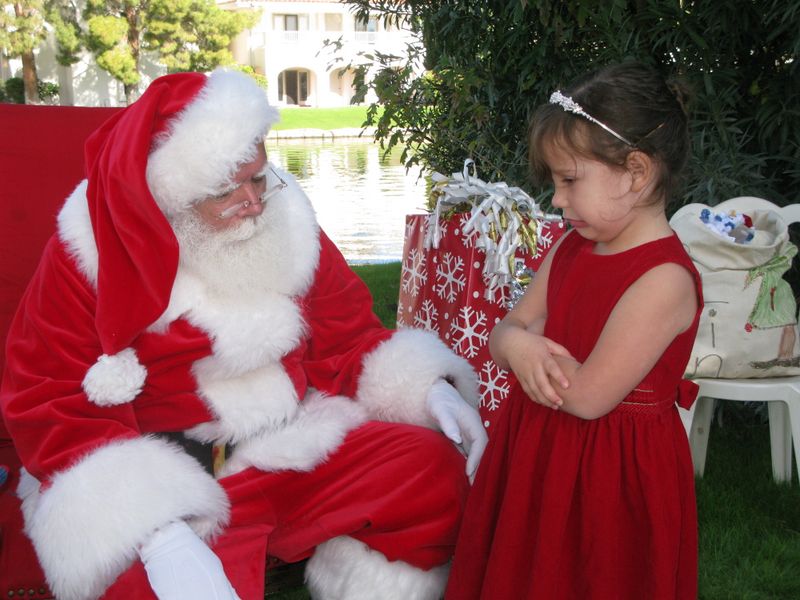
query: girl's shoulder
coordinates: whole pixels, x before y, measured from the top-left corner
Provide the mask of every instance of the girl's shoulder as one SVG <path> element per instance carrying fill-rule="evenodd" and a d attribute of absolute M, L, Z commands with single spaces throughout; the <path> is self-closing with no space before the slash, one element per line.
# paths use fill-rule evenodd
<path fill-rule="evenodd" d="M 592 255 L 598 257 L 598 260 L 605 260 L 611 262 L 618 262 L 632 268 L 642 268 L 646 269 L 660 263 L 668 262 L 681 264 L 691 271 L 694 270 L 693 264 L 682 243 L 676 234 L 673 234 L 651 240 L 615 254 L 605 255 Z"/>
<path fill-rule="evenodd" d="M 660 264 L 671 263 L 679 265 L 689 272 L 693 279 L 698 282 L 700 281 L 700 276 L 678 235 L 674 233 L 672 235 L 656 240 L 650 244 L 644 260 L 654 266 Z"/>

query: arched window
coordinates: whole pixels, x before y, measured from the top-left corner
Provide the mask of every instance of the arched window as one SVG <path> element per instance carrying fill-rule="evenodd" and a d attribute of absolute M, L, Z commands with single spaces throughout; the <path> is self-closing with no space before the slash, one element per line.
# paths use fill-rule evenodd
<path fill-rule="evenodd" d="M 309 80 L 310 74 L 308 70 L 302 69 L 286 69 L 279 74 L 278 79 L 278 96 L 280 101 L 288 105 L 305 105 L 307 101 L 309 93 Z"/>

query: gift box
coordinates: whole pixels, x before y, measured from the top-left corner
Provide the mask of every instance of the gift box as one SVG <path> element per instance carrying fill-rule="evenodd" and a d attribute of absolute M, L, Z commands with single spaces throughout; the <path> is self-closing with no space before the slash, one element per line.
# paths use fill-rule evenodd
<path fill-rule="evenodd" d="M 513 383 L 513 374 L 497 366 L 490 357 L 488 346 L 489 333 L 519 298 L 539 267 L 547 251 L 564 232 L 563 222 L 549 215 L 541 214 L 523 191 L 500 184 L 487 184 L 473 177 L 453 177 L 438 180 L 440 197 L 432 214 L 407 215 L 397 319 L 398 327 L 421 328 L 435 332 L 456 353 L 468 360 L 478 374 L 481 398 L 479 410 L 485 426 L 491 431 L 493 417 L 508 395 Z M 445 188 L 467 183 L 468 201 L 458 202 L 462 197 Z"/>

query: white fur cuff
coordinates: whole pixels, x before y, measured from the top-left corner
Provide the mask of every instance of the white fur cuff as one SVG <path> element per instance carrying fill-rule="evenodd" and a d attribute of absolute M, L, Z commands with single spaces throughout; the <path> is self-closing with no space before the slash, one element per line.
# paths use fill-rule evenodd
<path fill-rule="evenodd" d="M 133 348 L 127 348 L 114 355 L 102 354 L 87 372 L 82 383 L 82 387 L 90 401 L 99 406 L 113 406 L 133 401 L 141 391 L 147 376 L 146 368 L 140 364 Z"/>
<path fill-rule="evenodd" d="M 173 520 L 184 518 L 201 537 L 207 538 L 217 533 L 228 519 L 230 502 L 220 485 L 194 460 L 177 447 L 157 438 L 137 438 L 130 440 L 112 442 L 88 455 L 72 467 L 54 476 L 50 487 L 42 491 L 37 480 L 25 472 L 17 491 L 21 499 L 26 531 L 33 543 L 51 589 L 59 600 L 87 600 L 99 597 L 136 558 L 138 547 L 159 527 Z"/>
<path fill-rule="evenodd" d="M 377 598 L 384 600 L 438 600 L 443 595 L 449 571 L 449 564 L 425 571 L 402 561 L 389 562 L 385 556 L 353 538 L 341 536 L 319 545 L 306 568 L 306 582 L 313 598 L 321 600 L 373 600 Z"/>
<path fill-rule="evenodd" d="M 435 428 L 437 423 L 430 414 L 425 403 L 428 392 L 435 381 L 440 378 L 445 378 L 453 384 L 467 403 L 477 408 L 479 400 L 477 376 L 469 363 L 463 358 L 456 355 L 434 334 L 424 330 L 406 329 L 397 332 L 366 357 L 357 395 L 359 401 L 369 412 L 371 417 L 379 420 L 409 423 Z"/>

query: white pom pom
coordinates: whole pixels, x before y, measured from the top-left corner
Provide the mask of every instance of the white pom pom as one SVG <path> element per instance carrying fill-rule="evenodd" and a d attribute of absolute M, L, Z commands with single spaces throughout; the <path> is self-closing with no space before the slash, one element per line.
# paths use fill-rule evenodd
<path fill-rule="evenodd" d="M 127 348 L 114 355 L 101 355 L 93 366 L 88 370 L 82 383 L 82 387 L 91 402 L 99 406 L 111 406 L 133 401 L 140 392 L 145 381 L 147 372 L 144 366 L 139 363 L 135 351 L 131 348 Z"/>

